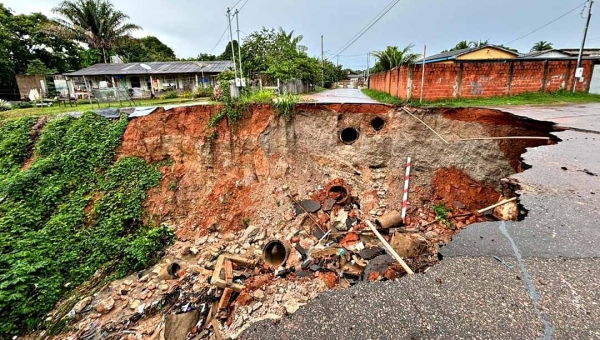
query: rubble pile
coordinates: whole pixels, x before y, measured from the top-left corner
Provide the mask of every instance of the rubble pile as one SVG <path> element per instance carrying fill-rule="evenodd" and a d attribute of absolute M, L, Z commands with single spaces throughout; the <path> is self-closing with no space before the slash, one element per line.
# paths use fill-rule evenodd
<path fill-rule="evenodd" d="M 373 221 L 378 234 L 414 272 L 422 271 L 438 261 L 437 254 L 439 247 L 467 224 L 487 219 L 467 210 L 466 206 L 456 202 L 449 212 L 441 212 L 433 202 L 422 199 L 422 205 L 409 210 L 409 215 L 404 221 L 397 210 L 388 209 L 385 200 L 386 192 L 382 189 L 356 195 L 343 179 L 335 179 L 306 198 L 288 194 L 289 202 L 286 214 L 278 225 L 267 227 L 251 225 L 237 232 L 215 230 L 192 241 L 176 243 L 162 262 L 153 267 L 122 280 L 112 282 L 92 296 L 82 297 L 67 315 L 67 322 L 76 330 L 69 339 L 215 339 L 234 338 L 254 322 L 266 319 L 276 320 L 293 312 L 328 289 L 342 289 L 358 283 L 398 279 L 408 273 L 392 255 L 368 224 Z M 432 197 L 430 189 L 416 188 L 413 193 L 418 197 Z M 60 319 L 60 315 L 49 315 L 49 320 Z"/>

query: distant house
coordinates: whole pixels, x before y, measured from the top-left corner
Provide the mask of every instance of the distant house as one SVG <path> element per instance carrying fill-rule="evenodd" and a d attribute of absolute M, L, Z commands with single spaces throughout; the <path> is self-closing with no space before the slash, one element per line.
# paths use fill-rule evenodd
<path fill-rule="evenodd" d="M 549 59 L 556 58 L 571 58 L 578 57 L 579 53 L 579 49 L 554 49 L 550 50 L 536 52 L 532 52 L 521 57 L 526 58 L 545 58 Z M 600 48 L 589 48 L 583 50 L 583 57 L 600 57 Z"/>
<path fill-rule="evenodd" d="M 446 52 L 426 57 L 424 62 L 425 64 L 436 63 L 450 63 L 459 60 L 475 60 L 498 59 L 510 59 L 517 58 L 521 55 L 518 53 L 498 46 L 488 45 L 489 46 L 484 46 L 464 49 Z M 423 60 L 417 62 L 417 64 L 422 64 Z"/>
<path fill-rule="evenodd" d="M 64 74 L 68 84 L 70 96 L 79 98 L 86 97 L 90 91 L 97 97 L 119 96 L 128 94 L 135 98 L 146 98 L 159 95 L 164 92 L 175 91 L 183 92 L 188 91 L 195 91 L 198 87 L 215 86 L 217 76 L 224 71 L 233 69 L 233 61 L 205 61 L 187 62 L 162 62 L 97 64 L 81 70 Z"/>

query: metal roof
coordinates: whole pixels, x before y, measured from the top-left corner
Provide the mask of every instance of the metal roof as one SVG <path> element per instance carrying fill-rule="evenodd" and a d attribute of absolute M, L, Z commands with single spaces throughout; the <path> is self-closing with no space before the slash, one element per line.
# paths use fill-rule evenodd
<path fill-rule="evenodd" d="M 425 58 L 425 63 L 438 62 L 438 61 L 451 60 L 455 59 L 460 56 L 465 54 L 486 48 L 494 48 L 500 50 L 519 56 L 519 54 L 513 51 L 511 51 L 501 47 L 492 45 L 483 46 L 463 49 L 445 52 L 433 55 Z M 423 60 L 417 62 L 417 64 L 423 63 Z"/>
<path fill-rule="evenodd" d="M 233 61 L 187 61 L 181 62 L 176 61 L 172 62 L 159 62 L 131 63 L 97 64 L 81 70 L 63 74 L 69 76 L 122 75 L 137 75 L 152 74 L 156 75 L 163 74 L 180 74 L 191 73 L 195 74 L 206 73 L 220 73 L 229 69 L 233 69 Z M 140 64 L 148 65 L 152 69 L 148 70 L 141 67 Z"/>

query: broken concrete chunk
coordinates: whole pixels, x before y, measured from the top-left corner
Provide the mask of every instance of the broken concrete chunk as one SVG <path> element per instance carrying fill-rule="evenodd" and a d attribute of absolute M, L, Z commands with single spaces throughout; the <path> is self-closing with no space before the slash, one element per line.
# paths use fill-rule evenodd
<path fill-rule="evenodd" d="M 290 315 L 295 313 L 300 307 L 301 306 L 296 299 L 288 299 L 283 305 L 286 311 L 286 313 Z"/>
<path fill-rule="evenodd" d="M 347 222 L 348 216 L 348 212 L 342 209 L 343 210 L 339 210 L 337 216 L 333 217 L 332 223 L 333 227 L 337 229 L 339 231 L 347 231 L 348 229 Z"/>
<path fill-rule="evenodd" d="M 427 243 L 426 239 L 418 234 L 409 234 L 396 232 L 393 236 L 390 243 L 393 249 L 397 252 L 400 257 L 405 258 L 412 258 L 420 255 L 427 251 Z"/>
<path fill-rule="evenodd" d="M 296 210 L 296 215 L 299 215 L 305 212 L 303 211 L 305 210 L 311 213 L 314 213 L 321 209 L 321 205 L 317 201 L 311 200 L 304 200 L 299 202 L 299 206 L 298 204 L 294 204 L 295 212 Z M 302 208 L 303 206 L 304 210 Z"/>
<path fill-rule="evenodd" d="M 372 247 L 362 250 L 359 254 L 359 255 L 362 259 L 367 260 L 371 260 L 380 255 L 384 254 L 385 252 L 386 251 L 382 248 L 378 247 Z"/>
<path fill-rule="evenodd" d="M 177 314 L 172 314 L 167 316 L 165 322 L 164 340 L 186 340 L 188 334 L 194 327 L 198 322 L 200 317 L 199 312 L 195 310 L 189 313 Z"/>
<path fill-rule="evenodd" d="M 115 300 L 111 297 L 107 297 L 109 298 L 102 300 L 96 304 L 95 308 L 96 312 L 100 313 L 101 314 L 106 314 L 112 310 L 115 304 Z"/>
<path fill-rule="evenodd" d="M 323 211 L 327 211 L 325 212 L 331 211 L 334 205 L 335 205 L 337 201 L 335 199 L 331 199 L 327 198 L 329 199 L 325 199 L 323 206 Z"/>
<path fill-rule="evenodd" d="M 519 210 L 517 201 L 512 201 L 501 206 L 497 207 L 493 210 L 493 216 L 502 221 L 517 221 L 519 216 Z M 498 202 L 502 202 L 507 199 L 501 196 Z"/>

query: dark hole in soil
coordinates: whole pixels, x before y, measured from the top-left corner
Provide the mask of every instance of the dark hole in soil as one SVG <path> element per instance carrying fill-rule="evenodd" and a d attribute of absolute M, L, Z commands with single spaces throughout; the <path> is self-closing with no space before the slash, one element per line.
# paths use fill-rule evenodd
<path fill-rule="evenodd" d="M 177 273 L 180 271 L 181 267 L 178 263 L 174 262 L 167 267 L 167 273 L 171 276 L 173 277 L 177 277 Z"/>
<path fill-rule="evenodd" d="M 352 144 L 358 140 L 359 136 L 359 131 L 354 128 L 346 128 L 340 132 L 340 140 L 344 143 L 348 145 Z"/>
<path fill-rule="evenodd" d="M 286 261 L 287 257 L 287 251 L 284 245 L 279 241 L 272 241 L 264 247 L 264 258 L 265 262 L 275 267 L 279 267 L 281 265 Z"/>
<path fill-rule="evenodd" d="M 380 131 L 384 128 L 385 124 L 385 121 L 380 117 L 376 117 L 371 120 L 371 125 L 375 131 Z"/>
<path fill-rule="evenodd" d="M 332 186 L 328 192 L 327 197 L 328 198 L 336 200 L 339 203 L 345 203 L 346 199 L 348 195 L 348 191 L 342 186 Z"/>

